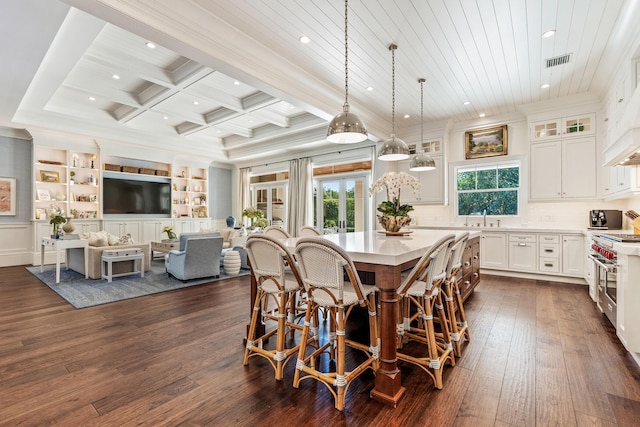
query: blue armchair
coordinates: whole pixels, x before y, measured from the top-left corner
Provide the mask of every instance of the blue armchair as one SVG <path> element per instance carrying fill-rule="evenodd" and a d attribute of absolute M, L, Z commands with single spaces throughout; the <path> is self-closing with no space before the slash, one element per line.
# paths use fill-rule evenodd
<path fill-rule="evenodd" d="M 173 250 L 168 253 L 165 259 L 165 265 L 168 275 L 183 281 L 200 278 L 209 277 L 219 277 L 220 273 L 220 260 L 223 243 L 223 237 L 216 233 L 183 233 L 180 237 L 180 241 L 179 250 Z"/>

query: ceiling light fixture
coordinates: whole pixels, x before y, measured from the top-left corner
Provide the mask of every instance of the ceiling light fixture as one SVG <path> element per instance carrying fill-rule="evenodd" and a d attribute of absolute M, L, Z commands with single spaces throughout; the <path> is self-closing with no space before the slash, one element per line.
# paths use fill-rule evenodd
<path fill-rule="evenodd" d="M 153 49 L 156 47 L 154 43 L 150 42 L 146 42 L 145 44 L 148 48 Z"/>
<path fill-rule="evenodd" d="M 419 78 L 418 81 L 420 83 L 421 91 L 421 130 L 420 147 L 418 152 L 413 158 L 410 163 L 410 171 L 425 171 L 434 170 L 436 167 L 434 159 L 430 156 L 424 152 L 423 141 L 424 143 L 424 119 L 423 112 L 424 106 L 423 85 L 426 79 L 422 78 Z"/>
<path fill-rule="evenodd" d="M 480 112 L 479 117 L 481 117 L 481 118 L 486 116 L 486 114 L 485 113 L 481 113 Z"/>
<path fill-rule="evenodd" d="M 368 91 L 373 91 L 374 89 L 374 88 L 370 86 L 365 89 Z"/>
<path fill-rule="evenodd" d="M 116 74 L 113 74 L 112 77 L 113 79 L 118 80 L 120 79 L 120 76 Z"/>
<path fill-rule="evenodd" d="M 299 41 L 304 44 L 308 44 L 310 42 L 310 38 L 308 36 L 304 35 L 303 35 L 299 37 Z"/>
<path fill-rule="evenodd" d="M 410 118 L 411 116 L 409 114 L 405 114 L 404 117 L 406 119 Z"/>
<path fill-rule="evenodd" d="M 410 157 L 409 152 L 409 148 L 405 142 L 395 136 L 395 51 L 398 45 L 392 44 L 388 46 L 392 54 L 392 132 L 389 140 L 384 141 L 378 153 L 378 159 L 384 161 L 394 161 L 407 159 Z"/>
<path fill-rule="evenodd" d="M 542 34 L 543 39 L 544 38 L 548 38 L 551 37 L 555 34 L 556 30 L 555 29 L 551 29 L 546 31 Z"/>
<path fill-rule="evenodd" d="M 546 83 L 541 85 L 541 89 L 545 89 L 550 87 L 550 84 Z"/>
<path fill-rule="evenodd" d="M 236 80 L 235 82 L 234 80 L 234 85 L 240 85 L 240 82 Z"/>
<path fill-rule="evenodd" d="M 345 41 L 344 45 L 345 49 L 345 101 L 343 105 L 343 111 L 334 117 L 329 124 L 327 132 L 327 140 L 332 143 L 345 144 L 355 143 L 363 141 L 368 137 L 366 126 L 358 116 L 349 112 L 348 95 L 348 0 L 345 0 L 345 8 L 344 33 Z"/>
<path fill-rule="evenodd" d="M 95 97 L 91 96 L 88 98 L 90 101 L 94 101 L 97 99 Z"/>
<path fill-rule="evenodd" d="M 193 105 L 199 105 L 199 101 L 193 101 Z"/>
<path fill-rule="evenodd" d="M 466 101 L 462 104 L 466 105 L 470 105 L 470 101 Z"/>

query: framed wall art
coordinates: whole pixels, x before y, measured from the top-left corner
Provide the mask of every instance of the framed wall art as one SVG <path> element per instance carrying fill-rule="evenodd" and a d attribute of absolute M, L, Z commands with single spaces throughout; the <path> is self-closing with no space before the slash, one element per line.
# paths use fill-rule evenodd
<path fill-rule="evenodd" d="M 46 189 L 37 189 L 37 199 L 40 201 L 49 201 L 51 200 L 51 196 L 50 192 Z"/>
<path fill-rule="evenodd" d="M 43 182 L 51 182 L 56 183 L 60 182 L 60 177 L 59 172 L 55 171 L 40 170 L 39 175 L 40 173 L 40 181 Z"/>
<path fill-rule="evenodd" d="M 508 146 L 507 125 L 501 125 L 499 126 L 490 127 L 467 131 L 465 133 L 465 159 L 473 159 L 487 157 L 508 155 Z"/>
<path fill-rule="evenodd" d="M 16 178 L 10 178 L 0 177 L 0 215 L 15 216 L 16 214 Z"/>

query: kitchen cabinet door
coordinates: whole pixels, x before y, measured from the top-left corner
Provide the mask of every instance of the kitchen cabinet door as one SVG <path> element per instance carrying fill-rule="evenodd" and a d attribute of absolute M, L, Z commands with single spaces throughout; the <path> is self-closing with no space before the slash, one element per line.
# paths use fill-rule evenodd
<path fill-rule="evenodd" d="M 509 233 L 509 243 L 508 264 L 510 270 L 527 271 L 535 271 L 537 268 L 538 255 L 537 242 L 537 238 L 535 234 L 519 234 Z"/>
<path fill-rule="evenodd" d="M 409 171 L 410 161 L 404 161 L 399 164 L 399 171 L 403 171 L 417 178 L 422 185 L 419 196 L 417 196 L 407 188 L 401 192 L 401 202 L 411 204 L 446 204 L 445 179 L 445 167 L 443 155 L 432 155 L 436 168 L 430 171 Z"/>
<path fill-rule="evenodd" d="M 587 255 L 585 249 L 584 237 L 581 235 L 562 235 L 562 272 L 567 275 L 579 277 L 585 277 L 585 261 Z"/>
<path fill-rule="evenodd" d="M 507 238 L 507 233 L 501 232 L 483 232 L 480 241 L 480 265 L 482 268 L 497 269 L 506 269 L 508 265 Z"/>
<path fill-rule="evenodd" d="M 596 177 L 596 145 L 594 137 L 567 139 L 562 141 L 562 198 L 594 198 L 597 196 Z"/>
<path fill-rule="evenodd" d="M 547 142 L 532 144 L 530 151 L 530 161 L 531 165 L 530 176 L 530 199 L 559 199 L 562 195 L 562 145 L 561 141 Z"/>

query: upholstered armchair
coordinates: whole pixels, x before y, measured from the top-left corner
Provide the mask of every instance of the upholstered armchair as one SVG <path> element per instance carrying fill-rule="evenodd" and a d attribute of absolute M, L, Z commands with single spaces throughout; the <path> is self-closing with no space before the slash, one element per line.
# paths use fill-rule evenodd
<path fill-rule="evenodd" d="M 187 234 L 183 233 L 180 237 L 180 242 L 179 249 L 170 251 L 165 258 L 165 265 L 168 275 L 183 281 L 199 278 L 212 277 L 218 277 L 220 274 L 220 258 L 223 246 L 223 237 L 216 233 L 191 233 Z"/>

